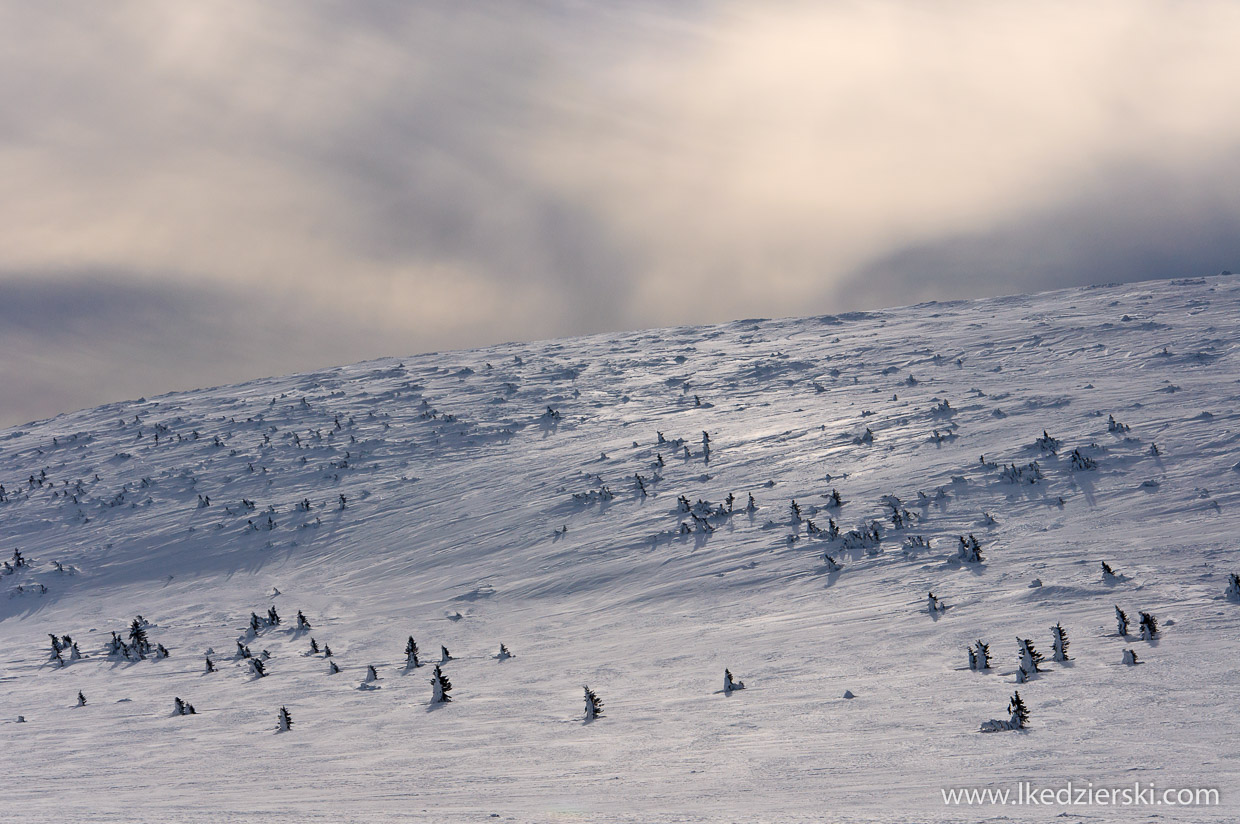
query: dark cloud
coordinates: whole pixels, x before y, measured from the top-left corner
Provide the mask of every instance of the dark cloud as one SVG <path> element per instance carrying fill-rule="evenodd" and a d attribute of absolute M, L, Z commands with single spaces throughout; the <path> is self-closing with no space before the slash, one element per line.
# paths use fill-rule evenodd
<path fill-rule="evenodd" d="M 1240 270 L 1240 214 L 1230 197 L 1214 186 L 1216 176 L 1231 180 L 1240 170 L 1239 154 L 1229 163 L 1177 175 L 1155 174 L 1140 168 L 1116 169 L 1104 177 L 1105 185 L 1082 191 L 1049 209 L 976 232 L 947 237 L 901 249 L 870 264 L 839 285 L 831 300 L 851 308 L 998 294 L 1028 292 L 1078 285 L 1137 281 Z"/>

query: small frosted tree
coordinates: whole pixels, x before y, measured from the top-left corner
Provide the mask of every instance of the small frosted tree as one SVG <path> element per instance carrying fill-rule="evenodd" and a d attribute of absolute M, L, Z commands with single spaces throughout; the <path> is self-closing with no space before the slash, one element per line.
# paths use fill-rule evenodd
<path fill-rule="evenodd" d="M 1102 575 L 1105 582 L 1109 582 L 1114 580 L 1116 576 L 1115 572 L 1106 561 L 1102 561 L 1101 564 Z"/>
<path fill-rule="evenodd" d="M 927 607 L 929 613 L 934 614 L 942 613 L 947 607 L 935 596 L 933 592 L 928 592 Z"/>
<path fill-rule="evenodd" d="M 1014 691 L 1014 695 L 1010 701 L 1008 709 L 1011 715 L 1009 723 L 1012 729 L 1023 729 L 1027 726 L 1029 718 L 1028 710 L 1018 691 Z"/>
<path fill-rule="evenodd" d="M 1232 573 L 1229 577 L 1229 581 L 1225 596 L 1232 601 L 1240 602 L 1240 574 Z"/>
<path fill-rule="evenodd" d="M 1115 612 L 1117 623 L 1117 633 L 1122 637 L 1127 637 L 1129 630 L 1129 620 L 1127 614 L 1116 604 Z"/>
<path fill-rule="evenodd" d="M 340 669 L 334 661 L 329 661 L 329 675 L 333 675 L 339 673 Z"/>
<path fill-rule="evenodd" d="M 1134 650 L 1130 649 L 1123 649 L 1123 662 L 1125 665 L 1134 666 L 1140 663 Z"/>
<path fill-rule="evenodd" d="M 513 656 L 505 644 L 501 643 L 500 646 L 499 653 L 495 656 L 497 660 L 507 660 Z"/>
<path fill-rule="evenodd" d="M 603 716 L 603 701 L 588 686 L 584 686 L 585 714 L 585 720 L 590 721 Z"/>
<path fill-rule="evenodd" d="M 78 691 L 77 696 L 77 706 L 80 707 L 84 706 L 88 703 L 82 691 Z"/>
<path fill-rule="evenodd" d="M 419 652 L 418 646 L 411 635 L 407 641 L 405 652 L 406 656 L 406 669 L 413 669 L 421 666 L 418 656 Z"/>
<path fill-rule="evenodd" d="M 249 658 L 252 672 L 258 678 L 266 677 L 268 673 L 264 664 L 259 658 L 255 657 Z"/>
<path fill-rule="evenodd" d="M 990 720 L 982 723 L 980 732 L 993 732 L 1025 729 L 1028 723 L 1029 717 L 1027 708 L 1020 696 L 1019 691 L 1015 691 L 1013 696 L 1008 705 L 1008 711 L 1010 715 L 1009 720 Z"/>
<path fill-rule="evenodd" d="M 1030 639 L 1018 639 L 1018 648 L 1021 668 L 1028 676 L 1041 671 L 1039 665 L 1044 659 L 1041 653 L 1037 651 Z"/>
<path fill-rule="evenodd" d="M 440 666 L 436 664 L 431 681 L 433 689 L 431 704 L 450 703 L 452 699 L 449 693 L 452 689 L 452 685 L 449 679 L 442 671 Z"/>
<path fill-rule="evenodd" d="M 441 644 L 441 664 L 445 664 L 452 659 L 452 658 L 447 647 Z"/>
<path fill-rule="evenodd" d="M 376 668 L 372 665 L 367 665 L 367 673 L 364 679 L 365 683 L 370 683 L 379 679 L 379 677 Z"/>
<path fill-rule="evenodd" d="M 308 630 L 312 628 L 310 623 L 301 610 L 299 610 L 297 614 L 297 630 Z"/>
<path fill-rule="evenodd" d="M 278 714 L 277 732 L 285 732 L 291 730 L 293 726 L 293 720 L 289 711 L 286 706 L 282 706 Z"/>
<path fill-rule="evenodd" d="M 1057 662 L 1064 662 L 1070 660 L 1067 653 L 1069 642 L 1066 632 L 1058 622 L 1051 630 L 1052 634 L 1053 660 Z"/>
<path fill-rule="evenodd" d="M 735 680 L 729 669 L 725 668 L 724 687 L 724 693 L 730 695 L 733 690 L 743 690 L 745 687 L 743 681 Z"/>
<path fill-rule="evenodd" d="M 1157 620 L 1151 613 L 1145 612 L 1140 612 L 1140 620 L 1139 624 L 1140 630 L 1140 636 L 1142 640 L 1151 641 L 1155 639 L 1159 632 L 1159 628 Z"/>
<path fill-rule="evenodd" d="M 143 623 L 140 617 L 133 619 L 131 624 L 129 634 L 130 644 L 140 656 L 144 655 L 150 651 L 150 643 Z"/>
<path fill-rule="evenodd" d="M 958 536 L 959 542 L 958 559 L 963 562 L 968 563 L 982 563 L 985 559 L 979 543 L 971 533 L 967 539 L 963 536 Z"/>
<path fill-rule="evenodd" d="M 982 671 L 990 669 L 991 656 L 988 645 L 979 640 L 972 646 L 967 648 L 971 670 Z"/>
<path fill-rule="evenodd" d="M 205 673 L 211 673 L 216 671 L 216 667 L 209 655 L 204 655 L 205 663 Z"/>

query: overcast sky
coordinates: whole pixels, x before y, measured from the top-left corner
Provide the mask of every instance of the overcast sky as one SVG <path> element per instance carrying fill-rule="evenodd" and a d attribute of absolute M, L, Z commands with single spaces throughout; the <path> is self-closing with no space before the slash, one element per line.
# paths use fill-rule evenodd
<path fill-rule="evenodd" d="M 1094 283 L 1213 273 L 1240 265 L 1240 4 L 1232 2 L 867 2 L 528 0 L 39 3 L 0 0 L 0 427 L 108 401 L 396 355 L 601 331 L 840 311 Z"/>

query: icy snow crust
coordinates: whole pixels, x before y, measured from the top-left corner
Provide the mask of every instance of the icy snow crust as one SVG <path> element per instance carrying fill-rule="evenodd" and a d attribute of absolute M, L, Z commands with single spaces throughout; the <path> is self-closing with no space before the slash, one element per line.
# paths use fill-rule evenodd
<path fill-rule="evenodd" d="M 1116 286 L 799 320 L 756 320 L 395 359 L 100 407 L 0 432 L 0 558 L 18 548 L 29 563 L 0 578 L 0 819 L 30 821 L 481 821 L 929 821 L 1044 820 L 1064 813 L 1085 820 L 1235 821 L 1240 807 L 1240 740 L 1235 703 L 1240 677 L 1240 605 L 1224 597 L 1229 573 L 1240 571 L 1235 514 L 1240 503 L 1240 282 L 1222 277 Z M 1020 782 L 1220 787 L 1219 808 L 945 807 L 940 787 L 1008 787 Z M 1016 686 L 1017 638 L 1030 638 L 1048 660 L 1020 690 L 1032 716 L 1028 730 L 981 735 L 981 722 L 1001 717 Z M 128 662 L 105 656 L 104 643 L 141 614 L 172 657 Z M 430 709 L 430 675 L 444 644 L 453 702 Z M 86 657 L 58 668 L 50 659 L 49 633 L 72 636 Z M 270 654 L 263 679 L 233 657 L 237 639 Z M 249 616 L 275 606 L 284 622 L 245 639 Z M 1071 662 L 1051 662 L 1051 626 L 1068 631 Z M 603 718 L 583 724 L 582 685 L 606 702 Z M 993 669 L 970 671 L 966 647 L 989 642 Z M 1152 643 L 1136 637 L 1139 611 L 1154 613 L 1162 630 Z M 962 561 L 958 537 L 974 535 L 985 560 Z M 426 667 L 405 669 L 408 635 L 425 651 Z M 748 687 L 725 696 L 719 685 L 726 666 Z M 1115 604 L 1130 615 L 1132 636 L 1116 636 Z M 897 496 L 907 526 L 896 530 L 887 496 Z M 172 715 L 175 696 L 195 704 L 197 715 Z M 295 726 L 276 734 L 279 707 L 287 705 Z M 340 673 L 308 649 L 329 644 Z M 1046 432 L 1061 443 L 1055 454 L 1034 444 Z M 357 689 L 373 663 L 379 689 Z M 1142 665 L 1123 666 L 1124 648 L 1136 649 Z M 1073 449 L 1096 466 L 1073 470 Z M 875 521 L 881 542 L 858 538 Z M 947 610 L 927 611 L 930 590 Z M 294 630 L 299 608 L 313 629 Z M 203 672 L 208 647 L 219 671 Z"/>

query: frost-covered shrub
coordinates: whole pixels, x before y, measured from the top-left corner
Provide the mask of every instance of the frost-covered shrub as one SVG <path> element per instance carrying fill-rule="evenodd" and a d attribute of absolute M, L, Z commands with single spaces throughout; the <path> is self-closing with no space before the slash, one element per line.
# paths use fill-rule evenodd
<path fill-rule="evenodd" d="M 1052 634 L 1053 660 L 1058 662 L 1062 662 L 1070 660 L 1067 652 L 1069 645 L 1069 641 L 1066 632 L 1058 622 L 1051 630 Z"/>
<path fill-rule="evenodd" d="M 1008 721 L 996 720 L 985 721 L 981 726 L 980 732 L 991 732 L 1026 729 L 1029 718 L 1028 710 L 1018 691 L 1015 691 L 1013 696 L 1009 703 L 1008 710 L 1010 717 Z"/>
<path fill-rule="evenodd" d="M 603 701 L 587 685 L 584 688 L 585 712 L 585 720 L 590 721 L 603 716 Z"/>

